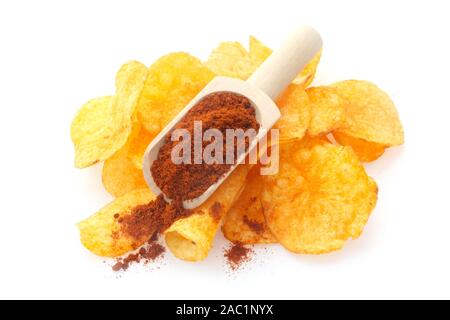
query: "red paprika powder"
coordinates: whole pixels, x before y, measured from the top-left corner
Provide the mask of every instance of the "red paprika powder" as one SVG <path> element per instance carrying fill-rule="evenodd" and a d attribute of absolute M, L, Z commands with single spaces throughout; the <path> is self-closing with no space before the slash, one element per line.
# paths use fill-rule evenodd
<path fill-rule="evenodd" d="M 240 243 L 233 243 L 229 248 L 224 251 L 224 256 L 227 260 L 228 264 L 231 269 L 231 270 L 235 271 L 240 268 L 243 263 L 248 262 L 251 258 L 253 253 L 254 253 L 252 249 L 246 247 Z"/>
<path fill-rule="evenodd" d="M 174 164 L 172 157 L 172 150 L 180 142 L 171 140 L 171 134 L 168 134 L 159 152 L 158 157 L 153 163 L 150 169 L 154 180 L 160 189 L 168 198 L 182 201 L 195 199 L 201 195 L 212 185 L 228 172 L 235 163 L 226 163 L 225 157 L 230 148 L 235 161 L 239 158 L 236 140 L 231 147 L 222 141 L 223 159 L 221 163 L 210 164 L 204 163 L 195 163 L 194 154 L 195 143 L 194 134 L 194 121 L 201 122 L 201 136 L 209 129 L 217 129 L 225 139 L 228 129 L 235 131 L 239 129 L 245 131 L 252 129 L 257 133 L 260 127 L 256 119 L 255 111 L 249 99 L 241 95 L 229 92 L 216 92 L 205 97 L 197 103 L 173 129 L 186 129 L 191 139 L 191 146 L 190 163 Z M 201 156 L 206 147 L 218 141 L 201 141 Z M 245 140 L 245 149 L 249 148 L 251 141 Z"/>

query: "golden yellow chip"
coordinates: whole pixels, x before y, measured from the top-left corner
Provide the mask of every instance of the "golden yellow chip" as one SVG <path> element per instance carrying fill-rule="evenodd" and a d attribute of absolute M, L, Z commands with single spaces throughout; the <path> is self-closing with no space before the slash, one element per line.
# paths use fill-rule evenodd
<path fill-rule="evenodd" d="M 310 101 L 311 111 L 311 122 L 307 132 L 311 136 L 316 136 L 326 134 L 340 127 L 343 123 L 345 116 L 345 100 L 338 95 L 336 89 L 329 87 L 311 87 L 306 90 Z"/>
<path fill-rule="evenodd" d="M 110 158 L 105 161 L 102 173 L 102 181 L 105 188 L 109 193 L 116 197 L 119 197 L 133 190 L 145 188 L 147 187 L 142 170 L 137 168 L 130 157 L 130 144 L 126 144 L 125 146 Z"/>
<path fill-rule="evenodd" d="M 242 79 L 247 80 L 253 73 L 271 54 L 272 50 L 256 38 L 251 35 L 249 43 L 249 51 L 247 51 L 243 45 L 238 42 L 222 42 L 217 48 L 213 50 L 205 64 L 214 72 L 218 75 Z M 305 66 L 303 71 L 299 74 L 293 82 L 305 88 L 311 84 L 315 76 L 317 67 L 320 61 L 322 50 Z"/>
<path fill-rule="evenodd" d="M 256 69 L 260 65 L 272 54 L 272 50 L 257 39 L 251 35 L 249 43 L 249 56 L 251 61 L 255 68 Z"/>
<path fill-rule="evenodd" d="M 131 213 L 134 207 L 147 204 L 155 198 L 149 189 L 148 188 L 140 190 L 134 190 L 118 198 L 89 218 L 78 224 L 81 242 L 85 247 L 96 255 L 110 257 L 117 257 L 122 255 L 137 248 L 147 241 L 151 235 L 143 235 L 141 239 L 131 238 L 121 231 L 121 227 L 114 215 L 126 215 Z"/>
<path fill-rule="evenodd" d="M 322 50 L 320 50 L 311 61 L 307 64 L 303 70 L 296 78 L 293 82 L 294 84 L 298 84 L 304 86 L 302 87 L 306 88 L 311 85 L 315 77 L 317 70 L 322 54 Z"/>
<path fill-rule="evenodd" d="M 147 68 L 139 62 L 132 61 L 122 67 L 118 74 L 116 94 L 112 97 L 105 97 L 92 100 L 83 106 L 76 116 L 72 123 L 71 130 L 71 136 L 75 149 L 75 167 L 80 168 L 87 167 L 96 163 L 107 159 L 124 146 L 133 128 L 134 117 L 134 111 L 140 96 L 145 79 L 147 75 Z"/>
<path fill-rule="evenodd" d="M 336 141 L 340 144 L 344 146 L 350 146 L 354 151 L 362 162 L 370 162 L 376 160 L 384 154 L 386 147 L 383 145 L 372 142 L 369 142 L 365 140 L 352 137 L 340 132 L 335 132 L 333 135 Z"/>
<path fill-rule="evenodd" d="M 196 58 L 186 53 L 172 53 L 161 58 L 152 65 L 149 69 L 149 73 L 138 107 L 138 114 L 139 120 L 149 134 L 154 135 L 158 134 L 167 124 L 171 120 L 211 81 L 215 75 Z"/>
<path fill-rule="evenodd" d="M 340 96 L 347 100 L 347 104 L 346 115 L 344 125 L 338 131 L 352 137 L 361 139 L 386 146 L 396 146 L 404 143 L 404 134 L 402 125 L 396 108 L 389 96 L 372 83 L 365 81 L 349 80 L 336 83 L 332 85 L 337 91 Z"/>
<path fill-rule="evenodd" d="M 307 140 L 280 145 L 280 172 L 274 176 L 265 176 L 262 195 L 263 208 L 267 223 L 270 229 L 280 243 L 289 250 L 297 253 L 314 254 L 321 254 L 341 249 L 349 238 L 355 239 L 360 235 L 365 224 L 377 201 L 377 186 L 367 175 L 363 167 L 351 148 L 338 146 L 326 142 L 322 139 Z"/>
<path fill-rule="evenodd" d="M 108 96 L 90 100 L 79 110 L 71 125 L 71 138 L 75 147 L 76 155 L 76 167 L 87 166 L 87 164 L 82 163 L 78 160 L 81 156 L 80 153 L 84 153 L 84 150 L 88 148 L 89 144 L 96 145 L 97 136 L 100 136 L 97 140 L 104 142 L 105 148 L 112 142 L 103 137 L 103 140 L 100 139 L 102 132 L 105 128 L 110 129 L 109 125 L 111 113 L 111 105 L 112 97 Z M 88 163 L 94 164 L 94 163 L 99 161 L 98 159 L 88 160 Z M 101 155 L 97 158 L 106 158 Z M 86 143 L 87 147 L 83 147 Z"/>
<path fill-rule="evenodd" d="M 295 139 L 303 139 L 310 124 L 311 115 L 309 99 L 307 94 L 301 85 L 291 84 L 285 92 L 278 98 L 277 103 L 280 109 L 282 116 L 274 127 L 280 130 L 280 140 L 283 141 Z"/>
<path fill-rule="evenodd" d="M 238 199 L 234 204 L 225 217 L 222 229 L 224 236 L 229 240 L 235 243 L 248 244 L 275 243 L 276 239 L 272 234 L 266 224 L 260 197 L 261 195 L 263 179 L 260 173 L 260 166 L 255 166 L 250 172 L 247 178 L 245 187 L 242 193 Z"/>
<path fill-rule="evenodd" d="M 244 80 L 248 79 L 253 72 L 257 69 L 272 52 L 272 50 L 266 46 L 252 35 L 249 41 L 249 51 L 241 44 L 238 42 L 222 42 L 217 48 L 213 50 L 205 64 L 209 68 L 218 75 L 236 78 Z"/>
<path fill-rule="evenodd" d="M 245 80 L 255 71 L 255 67 L 250 59 L 249 54 L 245 48 L 238 42 L 222 42 L 217 48 L 213 50 L 205 64 L 205 65 L 217 75 L 231 77 Z"/>

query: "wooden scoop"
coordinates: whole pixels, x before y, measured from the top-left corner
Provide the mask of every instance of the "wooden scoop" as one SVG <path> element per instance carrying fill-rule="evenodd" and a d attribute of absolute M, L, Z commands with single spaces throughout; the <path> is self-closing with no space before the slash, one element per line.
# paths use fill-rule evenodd
<path fill-rule="evenodd" d="M 200 196 L 194 199 L 184 201 L 183 206 L 187 209 L 194 209 L 206 201 L 240 163 L 244 162 L 246 156 L 268 132 L 281 116 L 280 112 L 274 101 L 303 69 L 310 60 L 318 53 L 322 46 L 322 40 L 317 31 L 307 26 L 302 26 L 292 32 L 280 48 L 271 55 L 253 74 L 247 81 L 219 76 L 213 79 L 152 141 L 145 152 L 143 164 L 143 171 L 147 184 L 155 195 L 159 196 L 162 192 L 153 179 L 150 169 L 153 163 L 157 159 L 160 148 L 164 145 L 166 135 L 170 133 L 176 124 L 204 97 L 215 92 L 232 92 L 248 97 L 256 111 L 256 119 L 260 125 L 260 129 L 256 138 L 251 143 L 246 153 L 241 155 L 234 166 L 218 181 L 212 185 Z M 165 194 L 166 201 L 172 201 Z"/>

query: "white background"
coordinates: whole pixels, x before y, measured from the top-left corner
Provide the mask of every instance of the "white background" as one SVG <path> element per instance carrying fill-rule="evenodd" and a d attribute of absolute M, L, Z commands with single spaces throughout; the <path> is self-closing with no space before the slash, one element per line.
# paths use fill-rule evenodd
<path fill-rule="evenodd" d="M 233 1 L 41 1 L 0 1 L 0 134 L 1 144 L 0 189 L 0 298 L 361 298 L 450 298 L 450 211 L 448 134 L 450 121 L 449 56 L 449 23 L 447 1 Z M 157 57 L 172 51 L 185 50 L 204 59 L 221 40 L 246 41 L 250 33 L 275 48 L 291 28 L 299 23 L 310 23 L 322 33 L 325 47 L 316 82 L 322 84 L 351 78 L 371 80 L 390 93 L 399 110 L 406 131 L 406 144 L 400 148 L 389 150 L 381 160 L 368 166 L 368 172 L 377 180 L 380 190 L 378 205 L 361 238 L 348 244 L 343 251 L 323 256 L 296 256 L 277 246 L 260 249 L 255 261 L 234 275 L 227 271 L 222 253 L 225 242 L 220 234 L 207 261 L 194 264 L 175 260 L 169 253 L 159 268 L 134 268 L 120 277 L 112 273 L 108 265 L 81 246 L 75 224 L 95 212 L 112 199 L 101 187 L 100 166 L 82 170 L 73 169 L 73 152 L 69 134 L 70 123 L 77 109 L 90 98 L 114 93 L 114 75 L 122 63 L 134 58 L 150 65 Z"/>

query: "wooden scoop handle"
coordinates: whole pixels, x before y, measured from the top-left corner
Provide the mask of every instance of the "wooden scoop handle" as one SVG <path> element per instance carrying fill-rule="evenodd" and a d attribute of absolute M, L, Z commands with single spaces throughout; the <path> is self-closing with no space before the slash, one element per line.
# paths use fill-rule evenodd
<path fill-rule="evenodd" d="M 276 99 L 304 68 L 319 51 L 322 46 L 322 39 L 318 32 L 309 26 L 302 26 L 293 31 L 283 43 L 280 48 L 270 55 L 268 59 L 259 67 L 247 81 L 265 92 L 272 100 Z"/>

